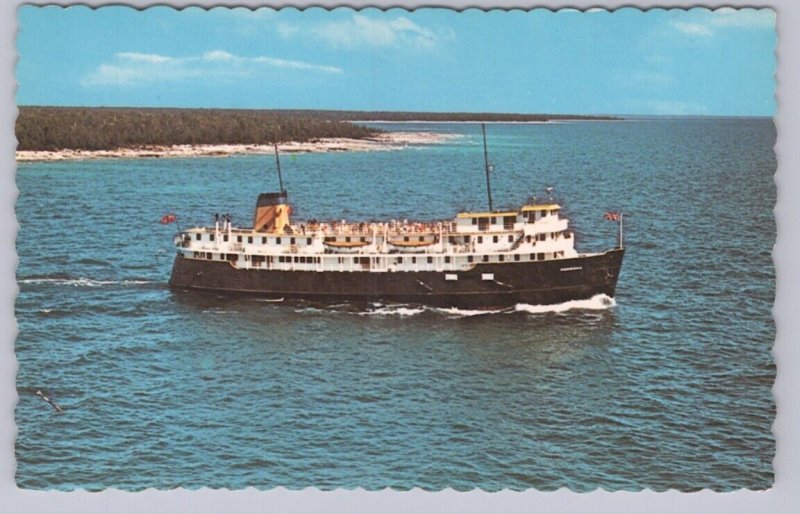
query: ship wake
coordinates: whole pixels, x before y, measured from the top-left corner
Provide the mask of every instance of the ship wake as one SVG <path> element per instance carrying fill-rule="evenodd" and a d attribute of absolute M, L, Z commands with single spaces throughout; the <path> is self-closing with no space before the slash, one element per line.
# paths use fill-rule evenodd
<path fill-rule="evenodd" d="M 533 315 L 550 314 L 554 313 L 558 314 L 570 311 L 602 311 L 610 309 L 616 306 L 614 298 L 604 294 L 598 294 L 589 299 L 568 301 L 560 304 L 544 305 L 519 304 L 509 308 L 493 310 L 462 309 L 456 308 L 442 308 L 403 304 L 386 305 L 380 304 L 374 304 L 369 309 L 355 312 L 359 316 L 386 316 L 409 317 L 416 316 L 426 313 L 432 313 L 444 316 L 451 319 L 506 314 L 526 313 Z"/>

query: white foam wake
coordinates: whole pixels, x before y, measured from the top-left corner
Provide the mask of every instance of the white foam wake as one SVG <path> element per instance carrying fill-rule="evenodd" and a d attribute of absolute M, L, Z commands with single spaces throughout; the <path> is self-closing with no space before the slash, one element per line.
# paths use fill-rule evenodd
<path fill-rule="evenodd" d="M 394 315 L 404 317 L 414 316 L 425 312 L 426 308 L 421 306 L 419 307 L 411 307 L 399 305 L 395 306 L 386 306 L 367 311 L 358 312 L 357 314 L 361 316 L 368 316 L 372 315 L 385 316 L 392 316 Z"/>
<path fill-rule="evenodd" d="M 560 304 L 546 305 L 540 305 L 518 304 L 514 307 L 514 311 L 519 312 L 525 312 L 533 314 L 550 313 L 559 313 L 574 309 L 587 310 L 606 310 L 616 305 L 615 299 L 604 294 L 598 294 L 589 299 L 568 301 Z"/>
<path fill-rule="evenodd" d="M 110 285 L 139 285 L 156 283 L 154 281 L 140 280 L 124 280 L 120 281 L 106 280 L 96 280 L 82 277 L 76 279 L 54 278 L 46 278 L 24 279 L 18 280 L 18 284 L 56 284 L 80 287 L 100 287 Z"/>

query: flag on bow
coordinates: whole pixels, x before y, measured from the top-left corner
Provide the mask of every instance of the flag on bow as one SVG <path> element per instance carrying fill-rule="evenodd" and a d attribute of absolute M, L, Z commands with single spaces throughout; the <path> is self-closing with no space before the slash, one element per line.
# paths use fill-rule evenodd
<path fill-rule="evenodd" d="M 163 224 L 167 224 L 174 223 L 178 220 L 174 214 L 166 214 L 160 219 L 160 223 Z"/>
<path fill-rule="evenodd" d="M 621 216 L 622 215 L 618 212 L 606 212 L 604 216 L 604 219 L 610 221 L 619 221 Z"/>

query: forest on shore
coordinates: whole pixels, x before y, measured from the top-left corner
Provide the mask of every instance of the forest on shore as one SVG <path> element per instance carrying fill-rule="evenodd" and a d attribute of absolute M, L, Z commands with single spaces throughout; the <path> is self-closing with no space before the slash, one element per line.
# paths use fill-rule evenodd
<path fill-rule="evenodd" d="M 16 126 L 18 150 L 39 151 L 72 150 L 107 150 L 171 145 L 268 144 L 293 141 L 305 142 L 323 138 L 343 138 L 362 139 L 377 136 L 380 130 L 360 125 L 352 121 L 466 121 L 511 122 L 594 119 L 614 119 L 607 117 L 528 114 L 384 112 L 356 111 L 212 109 L 66 107 L 20 106 Z"/>

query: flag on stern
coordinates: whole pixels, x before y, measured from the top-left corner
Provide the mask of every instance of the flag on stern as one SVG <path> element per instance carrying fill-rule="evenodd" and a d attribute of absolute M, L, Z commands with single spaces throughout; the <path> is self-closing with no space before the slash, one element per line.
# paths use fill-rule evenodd
<path fill-rule="evenodd" d="M 163 224 L 167 224 L 174 223 L 178 220 L 174 214 L 166 214 L 160 219 L 160 223 Z"/>
<path fill-rule="evenodd" d="M 619 221 L 620 219 L 621 214 L 618 212 L 606 212 L 604 216 L 604 219 L 610 221 Z"/>

